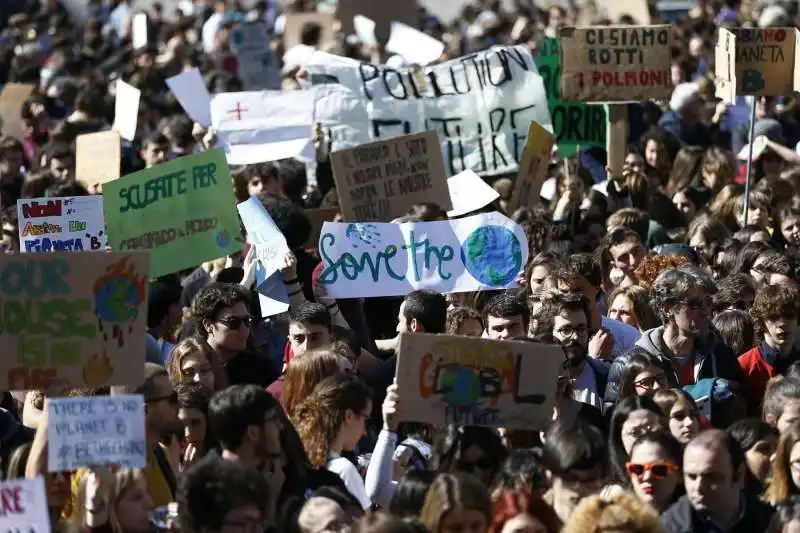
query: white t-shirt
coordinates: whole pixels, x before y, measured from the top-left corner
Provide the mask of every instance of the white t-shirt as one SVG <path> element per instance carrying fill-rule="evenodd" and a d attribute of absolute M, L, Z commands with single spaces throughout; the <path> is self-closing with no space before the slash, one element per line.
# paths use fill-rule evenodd
<path fill-rule="evenodd" d="M 337 474 L 343 481 L 348 490 L 360 503 L 364 510 L 369 510 L 372 505 L 372 503 L 366 492 L 364 481 L 353 464 L 348 460 L 335 453 L 330 453 L 327 468 L 328 470 Z"/>
<path fill-rule="evenodd" d="M 588 363 L 584 363 L 581 373 L 577 378 L 573 386 L 572 395 L 573 400 L 590 405 L 602 410 L 602 398 L 598 393 L 595 373 L 592 367 Z"/>

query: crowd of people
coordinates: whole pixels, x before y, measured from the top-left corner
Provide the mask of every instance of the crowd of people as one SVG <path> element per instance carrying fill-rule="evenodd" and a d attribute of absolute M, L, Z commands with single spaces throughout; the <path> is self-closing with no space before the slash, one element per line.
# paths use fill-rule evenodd
<path fill-rule="evenodd" d="M 138 388 L 67 389 L 59 381 L 43 391 L 5 391 L 0 412 L 0 465 L 5 480 L 44 477 L 52 530 L 133 533 L 172 530 L 185 532 L 597 533 L 794 532 L 800 530 L 800 249 L 800 108 L 794 95 L 721 104 L 713 96 L 714 31 L 718 26 L 783 27 L 798 21 L 798 4 L 700 0 L 689 12 L 651 13 L 652 23 L 673 22 L 673 95 L 669 102 L 630 104 L 628 152 L 622 173 L 607 171 L 605 152 L 591 148 L 564 160 L 555 153 L 538 203 L 512 212 L 508 209 L 514 175 L 486 178 L 501 196 L 482 210 L 502 212 L 523 227 L 530 257 L 519 277 L 519 289 L 445 295 L 418 289 L 402 297 L 333 300 L 319 281 L 321 266 L 305 209 L 339 206 L 324 138 L 316 138 L 316 182 L 309 184 L 304 161 L 292 159 L 233 168 L 231 180 L 238 201 L 258 196 L 292 248 L 280 270 L 291 302 L 288 314 L 263 319 L 253 285 L 257 260 L 253 249 L 149 282 L 146 378 Z M 1 246 L 6 253 L 19 253 L 17 199 L 90 195 L 75 167 L 75 137 L 108 129 L 113 120 L 114 80 L 124 80 L 142 91 L 136 140 L 122 146 L 121 176 L 211 147 L 214 135 L 189 119 L 163 80 L 190 68 L 200 68 L 211 93 L 243 90 L 228 38 L 241 21 L 263 20 L 277 58 L 285 57 L 282 35 L 288 14 L 330 8 L 327 2 L 294 1 L 282 6 L 263 0 L 247 7 L 235 0 L 188 1 L 172 15 L 157 4 L 148 9 L 148 46 L 133 49 L 130 23 L 137 9 L 133 0 L 88 0 L 89 21 L 79 25 L 58 0 L 1 0 L 0 11 L 0 83 L 33 83 L 37 88 L 18 110 L 23 134 L 0 138 Z M 399 335 L 428 333 L 557 344 L 565 352 L 551 424 L 537 431 L 506 428 L 439 426 L 409 422 L 402 392 L 394 382 Z M 48 470 L 48 398 L 139 393 L 144 397 L 147 465 L 143 470 L 98 465 L 63 474 Z M 443 60 L 501 44 L 525 44 L 536 55 L 538 43 L 565 25 L 639 22 L 605 20 L 591 8 L 540 7 L 518 0 L 512 10 L 498 1 L 477 0 L 449 23 L 420 8 L 419 28 L 446 43 Z M 328 52 L 368 61 L 386 61 L 385 51 L 338 31 Z M 749 198 L 745 199 L 745 163 L 736 155 L 758 136 L 770 141 L 755 154 Z M 447 220 L 447 212 L 435 204 L 419 204 L 398 222 Z M 283 90 L 296 90 L 303 65 L 283 64 Z M 321 28 L 312 24 L 302 30 L 303 45 L 319 46 Z M 756 121 L 752 138 L 747 126 L 751 105 Z"/>

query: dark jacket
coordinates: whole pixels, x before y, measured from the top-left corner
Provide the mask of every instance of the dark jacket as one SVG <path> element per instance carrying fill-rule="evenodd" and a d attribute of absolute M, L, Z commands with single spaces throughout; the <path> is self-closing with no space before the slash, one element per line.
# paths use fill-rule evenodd
<path fill-rule="evenodd" d="M 661 521 L 665 533 L 719 533 L 719 528 L 700 517 L 691 506 L 687 496 L 683 496 L 662 514 Z M 768 529 L 774 513 L 772 507 L 753 496 L 743 493 L 744 511 L 740 521 L 725 533 L 763 533 Z"/>
<path fill-rule="evenodd" d="M 607 412 L 616 403 L 620 387 L 620 381 L 625 365 L 634 355 L 646 353 L 656 357 L 659 361 L 667 377 L 670 388 L 679 388 L 681 383 L 668 355 L 670 351 L 663 342 L 663 333 L 664 327 L 660 326 L 644 332 L 633 348 L 613 361 L 609 372 L 605 395 L 605 407 Z M 696 380 L 717 377 L 726 379 L 742 387 L 743 381 L 742 374 L 735 354 L 728 346 L 721 341 L 716 333 L 712 331 L 708 335 L 703 343 L 697 343 L 694 358 Z"/>

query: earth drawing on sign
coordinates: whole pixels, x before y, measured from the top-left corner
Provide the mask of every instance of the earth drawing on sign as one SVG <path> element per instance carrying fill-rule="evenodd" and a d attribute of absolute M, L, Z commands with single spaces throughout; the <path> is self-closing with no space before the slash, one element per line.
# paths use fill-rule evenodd
<path fill-rule="evenodd" d="M 461 245 L 461 258 L 468 272 L 476 279 L 485 285 L 495 287 L 503 287 L 514 281 L 522 267 L 522 249 L 518 239 L 514 232 L 505 227 L 491 225 L 480 227 L 471 233 Z"/>

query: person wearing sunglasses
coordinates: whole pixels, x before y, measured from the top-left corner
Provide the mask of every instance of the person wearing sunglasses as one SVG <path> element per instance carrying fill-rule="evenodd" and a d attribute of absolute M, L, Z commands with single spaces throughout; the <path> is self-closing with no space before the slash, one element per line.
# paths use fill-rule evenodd
<path fill-rule="evenodd" d="M 197 326 L 197 333 L 214 351 L 215 359 L 221 363 L 225 370 L 228 384 L 255 384 L 266 388 L 280 376 L 280 369 L 277 362 L 249 350 L 249 341 L 254 320 L 250 312 L 251 306 L 251 292 L 239 285 L 231 283 L 213 283 L 200 290 L 193 300 L 192 314 Z"/>
<path fill-rule="evenodd" d="M 683 494 L 683 486 L 681 478 L 681 470 L 683 450 L 681 444 L 670 434 L 663 430 L 642 435 L 632 445 L 629 461 L 625 465 L 631 488 L 639 500 L 650 505 L 658 511 L 663 512 Z"/>

